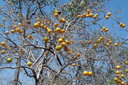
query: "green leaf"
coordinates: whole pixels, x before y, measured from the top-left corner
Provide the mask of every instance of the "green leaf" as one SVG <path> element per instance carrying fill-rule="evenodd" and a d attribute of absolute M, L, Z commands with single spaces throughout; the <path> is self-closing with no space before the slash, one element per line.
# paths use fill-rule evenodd
<path fill-rule="evenodd" d="M 108 84 L 112 85 L 110 84 L 116 84 L 114 80 L 110 80 L 109 79 Z"/>

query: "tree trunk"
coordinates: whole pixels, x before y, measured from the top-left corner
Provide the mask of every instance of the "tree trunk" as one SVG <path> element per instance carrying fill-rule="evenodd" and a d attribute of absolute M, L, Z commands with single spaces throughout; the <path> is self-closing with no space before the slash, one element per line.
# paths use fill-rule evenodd
<path fill-rule="evenodd" d="M 19 72 L 20 68 L 16 68 L 15 73 L 15 75 L 13 85 L 18 85 L 18 84 L 19 80 L 18 82 L 19 76 Z M 18 60 L 17 58 L 17 62 L 16 66 L 20 66 L 21 57 L 19 56 Z"/>

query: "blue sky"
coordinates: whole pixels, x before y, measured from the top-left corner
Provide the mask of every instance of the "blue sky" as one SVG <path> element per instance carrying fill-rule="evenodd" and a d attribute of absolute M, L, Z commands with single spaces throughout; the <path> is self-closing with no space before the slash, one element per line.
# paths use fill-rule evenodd
<path fill-rule="evenodd" d="M 128 6 L 128 0 L 110 0 L 107 4 L 106 2 L 108 10 L 110 7 L 111 10 L 106 11 L 109 12 L 110 11 L 112 13 L 116 11 L 118 9 L 123 9 L 122 12 L 117 14 L 117 16 L 121 17 L 119 19 L 119 21 L 125 24 L 127 29 L 128 25 L 128 8 L 127 10 Z M 114 22 L 112 21 L 113 22 L 107 22 L 107 21 L 104 23 L 109 29 L 112 33 L 113 32 L 115 31 L 118 30 L 118 31 L 116 32 L 117 34 L 118 35 L 126 39 L 128 35 L 128 33 L 124 31 L 121 31 L 119 30 L 118 29 L 120 28 L 112 28 L 112 30 L 110 26 L 112 25 L 108 26 L 107 25 L 107 23 L 111 24 L 112 23 Z M 3 77 L 11 77 L 12 80 L 14 76 L 14 70 L 6 70 L 6 72 L 2 73 L 3 75 Z M 20 79 L 23 80 L 21 79 L 25 80 L 22 78 L 30 78 L 23 74 L 24 72 L 24 71 L 20 73 Z M 3 6 L 4 4 L 3 0 L 0 0 L 0 6 Z M 31 83 L 35 81 L 32 81 L 32 79 L 29 81 L 32 82 L 28 84 L 33 85 L 35 85 Z M 119 26 L 117 23 L 114 23 L 114 25 Z M 65 2 L 60 3 L 62 4 Z M 68 0 L 64 0 L 66 1 Z"/>

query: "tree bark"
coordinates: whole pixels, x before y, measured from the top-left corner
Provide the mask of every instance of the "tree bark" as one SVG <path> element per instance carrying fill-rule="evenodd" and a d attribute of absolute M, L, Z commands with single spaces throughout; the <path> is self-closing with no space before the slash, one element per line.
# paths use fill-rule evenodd
<path fill-rule="evenodd" d="M 18 84 L 19 80 L 18 82 L 19 76 L 19 72 L 20 68 L 16 68 L 15 73 L 15 75 L 13 85 L 18 85 Z M 18 60 L 17 58 L 17 62 L 16 66 L 20 66 L 21 57 L 19 56 Z"/>

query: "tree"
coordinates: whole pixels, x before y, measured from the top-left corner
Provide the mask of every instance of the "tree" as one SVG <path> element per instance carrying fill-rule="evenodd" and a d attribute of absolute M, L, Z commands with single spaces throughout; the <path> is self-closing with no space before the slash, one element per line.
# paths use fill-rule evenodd
<path fill-rule="evenodd" d="M 3 58 L 2 62 L 6 60 L 7 56 L 11 58 L 12 62 L 8 60 L 9 63 L 13 63 L 8 66 L 0 67 L 0 69 L 10 68 L 11 69 L 16 69 L 15 74 L 13 85 L 16 85 L 23 82 L 19 80 L 19 71 L 21 67 L 27 76 L 34 78 L 35 82 L 35 85 L 51 85 L 55 84 L 59 85 L 88 84 L 93 84 L 97 85 L 102 84 L 109 84 L 120 83 L 124 85 L 123 82 L 127 83 L 126 76 L 123 80 L 123 77 L 118 74 L 123 73 L 122 75 L 126 74 L 128 71 L 124 70 L 126 66 L 123 62 L 128 60 L 123 56 L 127 53 L 123 50 L 127 49 L 123 46 L 126 44 L 119 44 L 126 41 L 119 40 L 114 37 L 118 35 L 112 35 L 108 28 L 103 24 L 98 21 L 106 21 L 113 20 L 121 26 L 121 29 L 125 28 L 125 24 L 118 22 L 118 20 L 114 18 L 114 15 L 121 11 L 119 10 L 113 13 L 110 12 L 106 14 L 106 9 L 105 5 L 102 1 L 84 0 L 73 0 L 64 4 L 60 5 L 59 0 L 43 0 L 27 1 L 21 0 L 17 1 L 17 0 L 8 1 L 5 9 L 0 9 L 2 18 L 4 16 L 0 31 L 1 41 L 1 57 Z M 123 72 L 119 71 L 120 66 Z M 47 7 L 53 7 L 51 8 L 44 9 Z M 114 78 L 116 73 L 117 79 Z M 122 56 L 122 51 L 125 52 Z M 49 9 L 48 13 L 47 9 Z"/>

